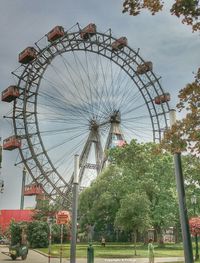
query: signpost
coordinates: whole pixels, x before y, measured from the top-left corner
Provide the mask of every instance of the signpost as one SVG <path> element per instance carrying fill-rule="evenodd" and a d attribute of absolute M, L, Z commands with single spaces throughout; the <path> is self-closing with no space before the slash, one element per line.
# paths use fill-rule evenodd
<path fill-rule="evenodd" d="M 53 218 L 52 217 L 48 217 L 47 220 L 47 222 L 49 226 L 49 239 L 48 254 L 48 263 L 50 263 L 51 259 L 51 250 L 52 236 L 52 228 Z"/>
<path fill-rule="evenodd" d="M 60 263 L 62 263 L 62 259 L 63 249 L 62 244 L 63 246 L 63 226 L 64 224 L 68 224 L 70 220 L 70 215 L 68 211 L 59 211 L 56 215 L 56 223 L 60 225 L 61 225 L 61 239 L 60 254 Z"/>
<path fill-rule="evenodd" d="M 63 224 L 68 224 L 70 220 L 70 215 L 68 211 L 59 211 L 56 215 L 56 224 L 65 225 Z"/>

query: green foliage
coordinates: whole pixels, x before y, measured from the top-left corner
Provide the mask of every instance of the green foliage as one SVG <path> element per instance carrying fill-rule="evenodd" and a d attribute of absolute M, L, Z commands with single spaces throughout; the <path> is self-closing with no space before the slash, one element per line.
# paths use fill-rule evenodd
<path fill-rule="evenodd" d="M 81 194 L 79 202 L 80 211 L 79 211 L 81 227 L 83 231 L 87 225 L 95 225 L 95 232 L 107 233 L 108 225 L 116 232 L 120 229 L 127 232 L 144 232 L 151 224 L 160 235 L 162 230 L 174 225 L 178 222 L 178 212 L 176 190 L 173 166 L 172 158 L 170 154 L 166 153 L 164 154 L 159 151 L 158 145 L 150 143 L 144 144 L 139 144 L 133 139 L 130 144 L 125 147 L 118 147 L 110 150 L 110 156 L 114 164 L 111 164 L 97 179 L 92 185 Z M 139 224 L 142 220 L 143 224 Z"/>
<path fill-rule="evenodd" d="M 55 216 L 56 212 L 59 211 L 59 208 L 57 204 L 52 204 L 48 202 L 50 201 L 46 200 L 43 200 L 39 202 L 38 201 L 35 212 L 33 216 L 33 219 L 36 220 L 47 222 L 47 218 L 50 216 Z"/>
<path fill-rule="evenodd" d="M 30 247 L 35 248 L 47 247 L 48 245 L 48 231 L 49 233 L 48 225 L 47 223 L 38 221 L 33 221 L 28 224 L 27 232 L 29 244 L 30 244 Z"/>
<path fill-rule="evenodd" d="M 144 193 L 137 191 L 136 192 L 128 194 L 121 200 L 121 204 L 119 209 L 116 215 L 115 221 L 115 225 L 121 229 L 124 230 L 132 232 L 133 230 L 134 232 L 138 231 L 141 233 L 151 226 L 150 211 L 150 203 L 145 193 Z"/>
<path fill-rule="evenodd" d="M 13 221 L 12 221 L 10 225 L 10 229 L 11 241 L 11 245 L 13 245 L 20 244 L 21 242 L 22 226 L 21 228 L 22 224 L 23 223 L 17 223 Z"/>
<path fill-rule="evenodd" d="M 121 174 L 119 169 L 114 167 L 109 167 L 92 185 L 91 187 L 82 192 L 81 197 L 79 200 L 79 207 L 80 223 L 82 231 L 87 231 L 87 225 L 95 225 L 95 230 L 104 233 L 110 224 L 114 225 L 115 215 L 120 205 L 120 190 L 119 192 L 120 180 Z M 118 180 L 115 180 L 117 176 Z"/>
<path fill-rule="evenodd" d="M 52 225 L 52 243 L 60 243 L 61 239 L 61 225 L 53 224 Z M 69 227 L 68 225 L 64 225 L 63 228 L 63 242 L 66 242 L 68 240 L 69 234 Z"/>

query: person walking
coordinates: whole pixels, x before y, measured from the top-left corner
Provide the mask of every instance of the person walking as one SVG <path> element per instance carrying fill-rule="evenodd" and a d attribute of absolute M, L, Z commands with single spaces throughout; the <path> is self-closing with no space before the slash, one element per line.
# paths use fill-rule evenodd
<path fill-rule="evenodd" d="M 148 248 L 149 263 L 154 263 L 154 252 L 153 239 L 149 239 Z"/>
<path fill-rule="evenodd" d="M 105 246 L 105 238 L 103 236 L 101 239 L 101 244 L 104 248 Z"/>

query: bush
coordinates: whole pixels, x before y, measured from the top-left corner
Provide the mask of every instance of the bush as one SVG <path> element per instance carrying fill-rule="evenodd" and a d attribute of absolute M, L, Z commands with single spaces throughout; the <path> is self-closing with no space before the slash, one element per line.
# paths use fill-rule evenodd
<path fill-rule="evenodd" d="M 22 227 L 22 223 L 17 223 L 13 221 L 12 221 L 10 225 L 10 229 L 11 241 L 11 245 L 15 245 L 19 243 L 20 245 L 21 241 Z"/>
<path fill-rule="evenodd" d="M 48 236 L 49 230 L 48 225 L 46 222 L 34 221 L 35 222 L 30 222 L 28 225 L 27 233 L 28 237 L 28 242 L 29 240 L 30 247 L 35 248 L 37 247 L 38 248 L 48 247 Z"/>

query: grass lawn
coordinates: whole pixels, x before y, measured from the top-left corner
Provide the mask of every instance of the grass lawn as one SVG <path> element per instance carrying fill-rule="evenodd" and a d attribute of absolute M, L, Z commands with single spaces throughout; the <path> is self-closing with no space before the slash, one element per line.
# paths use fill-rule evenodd
<path fill-rule="evenodd" d="M 134 247 L 133 243 L 107 243 L 105 248 L 98 244 L 100 243 L 95 243 L 93 244 L 94 250 L 94 255 L 95 257 L 104 258 L 121 258 L 144 257 L 148 257 L 147 249 L 147 245 L 139 244 L 137 244 L 137 256 L 134 255 Z M 155 251 L 155 257 L 176 257 L 183 256 L 183 251 L 182 244 L 166 244 L 164 248 L 159 248 L 156 244 L 154 245 Z M 88 244 L 84 243 L 79 243 L 81 244 L 77 244 L 77 247 L 76 254 L 78 258 L 86 258 L 87 256 L 87 250 Z M 51 255 L 55 257 L 59 257 L 60 251 L 60 244 L 56 244 L 51 246 Z M 63 257 L 68 258 L 70 257 L 70 244 L 64 244 L 63 247 Z M 41 248 L 37 250 L 39 250 L 44 253 L 48 254 L 48 248 Z"/>

